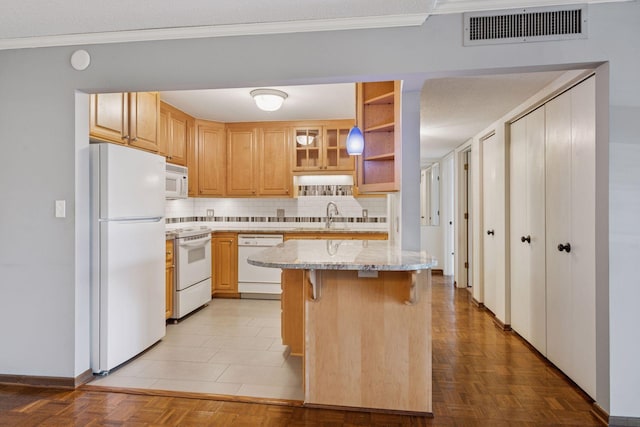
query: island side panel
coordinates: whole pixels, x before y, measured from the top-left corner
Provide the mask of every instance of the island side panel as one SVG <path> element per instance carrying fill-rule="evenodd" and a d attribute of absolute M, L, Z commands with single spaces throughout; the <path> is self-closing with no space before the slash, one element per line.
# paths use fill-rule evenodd
<path fill-rule="evenodd" d="M 324 270 L 317 273 L 317 280 L 321 285 L 321 298 L 317 301 L 312 301 L 309 284 L 305 284 L 305 401 L 307 405 L 336 406 L 428 413 L 432 412 L 430 271 L 426 270 L 417 275 L 418 301 L 413 305 L 406 305 L 412 276 L 410 272 L 379 272 L 379 278 L 358 278 L 357 271 Z"/>

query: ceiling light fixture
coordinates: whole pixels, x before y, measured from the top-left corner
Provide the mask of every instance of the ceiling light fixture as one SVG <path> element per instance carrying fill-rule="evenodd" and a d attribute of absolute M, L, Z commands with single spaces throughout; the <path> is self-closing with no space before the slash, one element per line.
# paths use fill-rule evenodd
<path fill-rule="evenodd" d="M 285 92 L 279 90 L 271 89 L 255 89 L 250 92 L 250 94 L 254 99 L 259 109 L 266 111 L 275 111 L 279 109 L 282 105 L 284 101 L 288 96 Z"/>
<path fill-rule="evenodd" d="M 364 139 L 363 135 L 361 131 L 357 126 L 353 126 L 351 130 L 349 131 L 346 142 L 346 148 L 349 155 L 360 155 L 363 153 L 364 145 Z"/>

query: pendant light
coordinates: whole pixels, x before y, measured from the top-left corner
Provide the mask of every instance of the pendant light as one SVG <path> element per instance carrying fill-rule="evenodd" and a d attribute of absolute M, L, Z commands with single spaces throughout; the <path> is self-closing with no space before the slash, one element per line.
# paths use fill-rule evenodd
<path fill-rule="evenodd" d="M 360 155 L 363 153 L 364 145 L 364 139 L 363 135 L 361 131 L 357 126 L 353 126 L 349 133 L 347 137 L 346 144 L 346 148 L 349 155 Z"/>
<path fill-rule="evenodd" d="M 250 93 L 259 108 L 264 111 L 275 111 L 279 109 L 282 105 L 284 101 L 288 96 L 285 92 L 279 90 L 271 89 L 256 89 L 250 92 Z"/>

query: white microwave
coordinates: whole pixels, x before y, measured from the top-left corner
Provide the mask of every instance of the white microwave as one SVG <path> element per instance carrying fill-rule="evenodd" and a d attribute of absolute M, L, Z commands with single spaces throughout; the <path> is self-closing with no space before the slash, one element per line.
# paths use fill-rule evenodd
<path fill-rule="evenodd" d="M 188 197 L 188 169 L 185 167 L 167 163 L 166 166 L 166 199 L 180 199 Z"/>

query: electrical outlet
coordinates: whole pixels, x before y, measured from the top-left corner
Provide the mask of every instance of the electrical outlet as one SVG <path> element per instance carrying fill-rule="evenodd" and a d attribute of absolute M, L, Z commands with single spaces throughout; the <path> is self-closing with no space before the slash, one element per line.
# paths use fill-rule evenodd
<path fill-rule="evenodd" d="M 285 214 L 285 210 L 281 208 L 278 208 L 276 212 L 276 216 L 279 218 L 284 218 Z"/>
<path fill-rule="evenodd" d="M 368 209 L 362 209 L 362 217 L 365 219 L 369 218 L 368 217 Z"/>
<path fill-rule="evenodd" d="M 212 217 L 216 216 L 214 214 L 214 209 L 207 209 L 206 212 L 206 216 L 208 217 Z"/>

